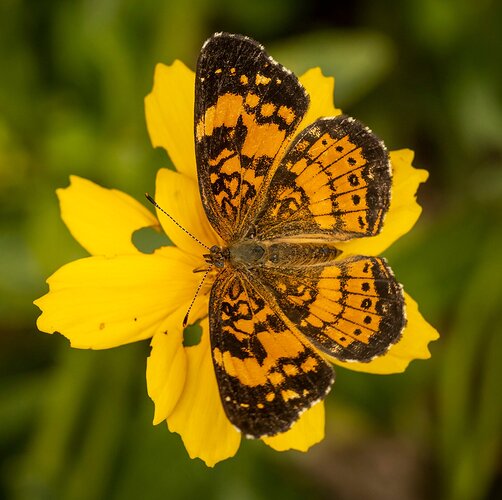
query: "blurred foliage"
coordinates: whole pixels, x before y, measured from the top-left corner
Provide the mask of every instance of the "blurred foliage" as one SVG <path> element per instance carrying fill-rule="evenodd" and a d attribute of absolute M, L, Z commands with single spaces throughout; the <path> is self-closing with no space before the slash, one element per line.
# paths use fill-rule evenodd
<path fill-rule="evenodd" d="M 330 2 L 205 0 L 181 1 L 3 0 L 0 4 L 0 396 L 0 497 L 16 499 L 240 498 L 443 499 L 471 500 L 502 497 L 501 455 L 502 413 L 499 385 L 502 378 L 502 258 L 502 68 L 500 64 L 502 11 L 498 1 L 432 0 Z M 443 337 L 431 347 L 433 355 L 429 362 L 414 362 L 405 374 L 381 377 L 338 370 L 337 386 L 328 400 L 327 439 L 307 454 L 274 452 L 258 442 L 244 442 L 237 457 L 210 469 L 188 458 L 178 435 L 171 435 L 164 426 L 152 427 L 153 408 L 145 389 L 146 343 L 98 352 L 71 350 L 63 338 L 36 333 L 35 322 L 38 312 L 31 302 L 47 290 L 43 280 L 64 263 L 85 255 L 60 221 L 54 189 L 68 185 L 68 175 L 77 174 L 141 198 L 145 191 L 153 191 L 155 171 L 169 162 L 162 151 L 151 149 L 144 122 L 143 99 L 151 88 L 154 65 L 180 58 L 193 68 L 201 42 L 217 29 L 244 33 L 259 39 L 276 58 L 297 72 L 319 65 L 327 75 L 336 75 L 336 106 L 366 122 L 393 148 L 410 147 L 416 151 L 416 165 L 429 169 L 431 178 L 418 194 L 425 211 L 416 228 L 393 247 L 387 256 L 398 276 Z"/>

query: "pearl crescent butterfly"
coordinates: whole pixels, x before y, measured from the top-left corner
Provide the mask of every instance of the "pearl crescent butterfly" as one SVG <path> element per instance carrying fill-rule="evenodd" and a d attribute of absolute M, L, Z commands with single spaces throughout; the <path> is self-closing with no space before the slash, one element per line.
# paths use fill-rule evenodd
<path fill-rule="evenodd" d="M 224 242 L 224 247 L 212 247 L 205 258 L 216 273 L 209 300 L 210 341 L 215 372 L 224 411 L 231 422 L 248 437 L 272 436 L 288 430 L 304 411 L 325 397 L 334 383 L 334 372 L 329 360 L 367 362 L 385 353 L 399 339 L 406 322 L 402 289 L 384 258 L 344 255 L 336 246 L 341 241 L 379 234 L 390 201 L 391 171 L 388 154 L 383 143 L 362 123 L 345 115 L 322 118 L 298 132 L 298 127 L 309 106 L 309 97 L 295 75 L 271 58 L 260 44 L 246 36 L 218 33 L 204 43 L 197 64 L 195 90 L 195 146 L 200 194 L 209 221 Z"/>

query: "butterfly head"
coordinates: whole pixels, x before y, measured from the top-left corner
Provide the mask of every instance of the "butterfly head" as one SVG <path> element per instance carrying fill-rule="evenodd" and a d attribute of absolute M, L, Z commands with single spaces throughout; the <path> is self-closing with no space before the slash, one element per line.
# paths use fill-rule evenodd
<path fill-rule="evenodd" d="M 220 269 L 225 267 L 225 263 L 229 258 L 229 249 L 223 249 L 216 245 L 214 245 L 209 249 L 211 253 L 203 255 L 206 262 L 211 265 L 215 267 Z"/>

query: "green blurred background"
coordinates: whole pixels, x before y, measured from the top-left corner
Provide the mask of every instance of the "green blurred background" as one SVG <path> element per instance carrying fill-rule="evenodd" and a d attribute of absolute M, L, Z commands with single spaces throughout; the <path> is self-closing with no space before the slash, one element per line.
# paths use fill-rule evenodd
<path fill-rule="evenodd" d="M 25 499 L 259 499 L 263 498 L 408 499 L 438 498 L 471 500 L 502 497 L 502 392 L 502 317 L 502 70 L 501 3 L 485 0 L 332 1 L 234 0 L 135 1 L 131 0 L 1 0 L 0 11 L 0 498 Z M 392 149 L 410 147 L 416 151 L 415 165 L 429 169 L 431 180 L 418 191 L 425 212 L 414 230 L 386 253 L 401 282 L 418 301 L 424 315 L 443 335 L 432 347 L 432 360 L 413 362 L 404 375 L 372 376 L 339 369 L 336 386 L 327 403 L 327 439 L 308 453 L 276 453 L 259 442 L 244 442 L 237 456 L 208 470 L 200 461 L 189 459 L 178 435 L 170 434 L 164 425 L 152 427 L 153 405 L 146 394 L 145 371 L 148 341 L 108 351 L 72 351 L 65 339 L 36 332 L 37 309 L 31 302 L 46 291 L 45 279 L 64 263 L 86 255 L 60 221 L 55 189 L 67 185 L 71 173 L 126 191 L 142 201 L 144 191 L 153 191 L 156 170 L 169 163 L 162 150 L 152 150 L 144 121 L 143 98 L 151 89 L 155 64 L 179 58 L 193 68 L 201 43 L 214 31 L 242 32 L 260 40 L 274 57 L 298 73 L 315 66 L 336 77 L 336 105 L 370 125 Z"/>

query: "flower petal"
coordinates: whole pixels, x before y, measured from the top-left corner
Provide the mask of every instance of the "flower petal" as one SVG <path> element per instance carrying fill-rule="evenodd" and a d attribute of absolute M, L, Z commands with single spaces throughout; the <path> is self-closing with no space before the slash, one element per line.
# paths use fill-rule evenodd
<path fill-rule="evenodd" d="M 179 433 L 191 458 L 201 458 L 210 468 L 218 462 L 234 455 L 237 451 L 240 444 L 240 433 L 232 425 L 225 415 L 218 390 L 210 349 L 208 322 L 206 318 L 201 324 L 203 331 L 200 344 L 186 348 L 188 370 L 184 389 L 178 403 L 168 418 L 168 424 L 170 431 Z"/>
<path fill-rule="evenodd" d="M 193 260 L 174 247 L 165 247 L 152 254 L 137 254 L 108 258 L 99 256 L 86 258 L 69 263 L 58 270 L 47 280 L 50 291 L 34 302 L 43 312 L 37 322 L 38 329 L 48 333 L 59 332 L 70 340 L 72 347 L 101 349 L 112 347 L 151 337 L 168 317 L 181 306 L 187 308 L 200 281 L 200 277 L 193 274 Z"/>
<path fill-rule="evenodd" d="M 165 168 L 158 171 L 156 183 L 156 202 L 183 227 L 208 247 L 219 243 L 218 237 L 210 225 L 203 208 L 201 201 L 197 182 L 183 174 Z M 202 258 L 203 253 L 207 253 L 202 246 L 187 234 L 170 219 L 159 210 L 158 216 L 164 230 L 169 237 L 178 248 L 197 257 L 202 265 L 204 262 Z"/>
<path fill-rule="evenodd" d="M 169 316 L 152 338 L 151 347 L 151 353 L 147 361 L 147 371 L 146 376 L 148 393 L 155 406 L 155 411 L 153 424 L 157 425 L 168 417 L 175 407 L 183 391 L 186 377 L 187 365 L 187 358 L 183 342 L 183 330 L 182 326 L 184 317 L 190 304 L 186 303 Z M 190 324 L 201 318 L 207 316 L 208 306 L 207 295 L 210 287 L 203 287 L 194 303 L 190 312 Z"/>
<path fill-rule="evenodd" d="M 146 373 L 148 393 L 155 405 L 153 424 L 157 425 L 168 417 L 176 405 L 182 393 L 185 382 L 187 362 L 185 351 L 182 343 L 183 339 L 182 328 L 178 327 L 164 330 L 154 335 L 151 344 L 151 353 L 147 361 L 147 369 Z"/>
<path fill-rule="evenodd" d="M 373 237 L 355 239 L 336 245 L 346 254 L 357 254 L 371 256 L 380 254 L 384 251 L 403 235 L 410 231 L 420 216 L 422 209 L 416 200 L 416 194 L 419 184 L 425 182 L 428 177 L 428 171 L 414 168 L 412 164 L 414 153 L 409 148 L 390 152 L 390 157 L 393 170 L 392 195 L 390 206 L 384 221 L 381 233 Z"/>
<path fill-rule="evenodd" d="M 147 126 L 153 146 L 158 147 L 163 147 L 168 153 L 177 170 L 196 180 L 194 136 L 194 124 L 193 120 L 195 74 L 181 62 L 177 60 L 170 66 L 157 64 L 155 71 L 153 91 L 145 98 L 145 107 Z"/>
<path fill-rule="evenodd" d="M 261 438 L 265 443 L 277 451 L 284 451 L 292 449 L 305 452 L 312 446 L 324 439 L 325 416 L 324 403 L 325 402 L 321 401 L 303 413 L 297 422 L 292 426 L 290 430 L 276 436 Z"/>
<path fill-rule="evenodd" d="M 428 347 L 429 342 L 436 340 L 439 336 L 438 332 L 428 323 L 419 312 L 417 303 L 406 293 L 404 295 L 405 299 L 407 320 L 407 324 L 403 333 L 401 340 L 390 348 L 386 354 L 373 360 L 368 363 L 346 362 L 332 361 L 336 364 L 357 371 L 382 374 L 400 373 L 404 371 L 412 360 L 417 359 L 427 359 L 431 356 Z"/>
<path fill-rule="evenodd" d="M 333 106 L 334 84 L 334 78 L 324 76 L 320 68 L 312 68 L 302 75 L 299 79 L 302 84 L 305 88 L 310 96 L 310 106 L 298 129 L 300 131 L 321 117 L 327 117 L 339 115 L 341 111 Z"/>
<path fill-rule="evenodd" d="M 132 197 L 120 191 L 104 188 L 88 180 L 75 176 L 70 176 L 70 187 L 56 190 L 59 198 L 62 218 L 74 238 L 91 254 L 111 256 L 119 254 L 139 253 L 131 240 L 133 232 L 143 227 L 158 226 L 159 224 L 154 215 Z"/>

